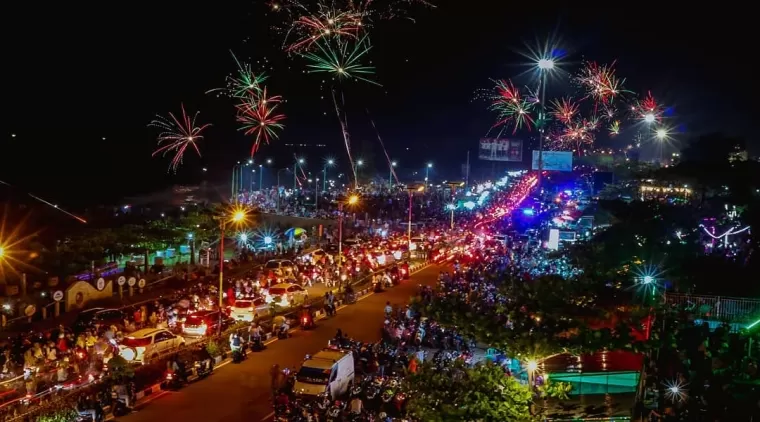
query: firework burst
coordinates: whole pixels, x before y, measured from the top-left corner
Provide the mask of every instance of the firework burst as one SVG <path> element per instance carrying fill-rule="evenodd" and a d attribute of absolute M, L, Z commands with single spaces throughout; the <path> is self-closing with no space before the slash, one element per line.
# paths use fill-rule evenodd
<path fill-rule="evenodd" d="M 253 157 L 263 142 L 267 144 L 273 139 L 277 139 L 279 136 L 278 132 L 282 130 L 285 126 L 281 123 L 285 118 L 285 114 L 278 113 L 277 109 L 282 100 L 281 96 L 276 96 L 268 97 L 267 88 L 263 87 L 260 95 L 255 95 L 251 93 L 248 98 L 244 99 L 236 106 L 237 110 L 237 121 L 242 124 L 241 130 L 247 135 L 254 135 L 254 141 L 251 151 L 251 156 Z"/>
<path fill-rule="evenodd" d="M 325 39 L 337 38 L 346 37 L 356 40 L 363 26 L 362 19 L 362 14 L 354 11 L 342 11 L 334 9 L 321 8 L 319 12 L 314 15 L 302 16 L 295 20 L 286 35 L 286 52 L 292 52 L 311 49 L 315 42 Z M 287 41 L 291 34 L 298 34 L 296 41 L 287 45 Z"/>
<path fill-rule="evenodd" d="M 496 80 L 493 92 L 490 98 L 491 102 L 489 108 L 497 113 L 497 121 L 494 125 L 494 127 L 502 126 L 510 123 L 513 124 L 513 135 L 518 129 L 525 128 L 530 131 L 535 122 L 531 114 L 533 107 L 537 104 L 533 97 L 523 97 L 519 89 L 516 88 L 510 80 Z"/>
<path fill-rule="evenodd" d="M 226 83 L 224 88 L 214 88 L 205 93 L 219 92 L 232 98 L 245 98 L 251 95 L 261 95 L 263 83 L 269 78 L 265 73 L 255 73 L 252 69 L 251 64 L 239 61 L 237 57 L 231 52 L 233 58 L 237 66 L 236 72 L 226 77 Z"/>
<path fill-rule="evenodd" d="M 570 98 L 560 98 L 562 99 L 552 101 L 551 115 L 557 120 L 565 124 L 572 122 L 579 113 L 579 105 Z"/>
<path fill-rule="evenodd" d="M 324 39 L 315 42 L 316 51 L 301 53 L 301 56 L 309 62 L 307 66 L 309 73 L 328 73 L 340 80 L 350 80 L 354 79 L 380 86 L 381 85 L 365 76 L 374 74 L 374 67 L 364 65 L 362 61 L 364 57 L 371 49 L 368 37 L 365 35 L 354 43 L 340 42 Z"/>
<path fill-rule="evenodd" d="M 183 160 L 184 154 L 190 146 L 201 157 L 200 150 L 197 143 L 203 139 L 202 132 L 212 124 L 205 124 L 201 126 L 196 126 L 197 111 L 191 118 L 186 112 L 183 103 L 181 106 L 181 118 L 177 118 L 173 113 L 169 113 L 169 118 L 158 116 L 147 126 L 159 128 L 160 132 L 157 139 L 159 147 L 153 152 L 152 157 L 160 154 L 164 156 L 170 153 L 174 154 L 169 167 L 169 171 L 176 171 Z"/>
<path fill-rule="evenodd" d="M 650 92 L 647 92 L 647 95 L 634 106 L 634 111 L 638 114 L 638 118 L 643 120 L 648 123 L 657 122 L 661 120 L 663 112 L 663 108 L 654 98 Z"/>

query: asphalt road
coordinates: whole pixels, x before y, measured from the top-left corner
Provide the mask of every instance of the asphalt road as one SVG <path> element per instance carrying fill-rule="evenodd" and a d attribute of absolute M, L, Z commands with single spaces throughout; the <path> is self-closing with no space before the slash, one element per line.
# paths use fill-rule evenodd
<path fill-rule="evenodd" d="M 313 354 L 326 346 L 328 340 L 334 336 L 339 327 L 352 338 L 365 342 L 379 341 L 386 300 L 396 305 L 406 303 L 417 291 L 420 284 L 433 285 L 436 281 L 441 267 L 433 265 L 418 272 L 402 284 L 382 293 L 368 296 L 355 304 L 340 309 L 337 316 L 318 321 L 316 330 L 294 332 L 292 338 L 273 342 L 262 352 L 249 353 L 247 360 L 239 364 L 229 364 L 217 369 L 211 377 L 188 386 L 176 392 L 162 392 L 137 412 L 117 419 L 126 422 L 138 422 L 202 420 L 206 422 L 219 422 L 258 421 L 270 419 L 272 415 L 270 400 L 270 382 L 269 369 L 276 363 L 283 367 L 298 368 L 306 354 Z"/>

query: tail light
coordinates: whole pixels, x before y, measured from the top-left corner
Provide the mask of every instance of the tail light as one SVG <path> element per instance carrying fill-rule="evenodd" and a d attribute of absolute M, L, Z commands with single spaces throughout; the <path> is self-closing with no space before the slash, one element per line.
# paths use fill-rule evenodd
<path fill-rule="evenodd" d="M 170 372 L 169 371 L 166 375 L 166 380 L 169 381 L 173 379 L 173 374 Z"/>
<path fill-rule="evenodd" d="M 302 319 L 303 323 L 304 324 L 308 323 L 308 319 L 307 317 L 303 317 Z"/>

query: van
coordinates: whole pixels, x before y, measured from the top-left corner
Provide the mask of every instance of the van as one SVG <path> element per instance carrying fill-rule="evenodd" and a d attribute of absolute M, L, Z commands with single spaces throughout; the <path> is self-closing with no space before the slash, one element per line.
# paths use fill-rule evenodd
<path fill-rule="evenodd" d="M 306 396 L 318 396 L 326 393 L 333 400 L 346 394 L 354 380 L 354 361 L 352 353 L 338 350 L 325 349 L 304 361 L 296 376 L 294 391 L 297 395 Z"/>

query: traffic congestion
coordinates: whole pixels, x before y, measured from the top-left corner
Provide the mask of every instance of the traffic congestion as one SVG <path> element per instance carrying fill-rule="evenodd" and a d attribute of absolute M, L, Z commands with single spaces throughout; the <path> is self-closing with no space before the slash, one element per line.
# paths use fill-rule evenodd
<path fill-rule="evenodd" d="M 290 259 L 277 258 L 225 280 L 221 294 L 214 281 L 202 281 L 174 295 L 150 302 L 128 314 L 114 309 L 91 309 L 81 314 L 70 333 L 63 334 L 73 344 L 74 354 L 63 352 L 79 383 L 67 385 L 56 379 L 61 390 L 81 390 L 77 411 L 82 420 L 102 420 L 108 416 L 130 421 L 154 420 L 175 415 L 201 414 L 209 420 L 242 417 L 255 420 L 388 420 L 405 417 L 401 380 L 416 356 L 420 361 L 432 360 L 439 366 L 462 360 L 469 364 L 484 358 L 472 342 L 450 331 L 443 336 L 441 326 L 431 320 L 422 321 L 409 304 L 409 297 L 425 298 L 454 276 L 459 280 L 499 256 L 522 254 L 514 263 L 536 258 L 519 241 L 492 232 L 489 214 L 506 214 L 526 197 L 534 184 L 530 176 L 510 183 L 510 189 L 494 192 L 490 209 L 467 216 L 460 226 L 452 228 L 447 220 L 430 220 L 413 231 L 375 231 L 375 236 L 365 233 L 346 239 L 341 246 L 327 244 L 305 250 Z M 123 362 L 158 387 L 138 384 L 139 376 L 125 383 L 110 385 L 110 396 L 97 388 L 108 372 L 121 370 L 114 362 Z M 203 405 L 210 402 L 226 404 L 212 412 Z M 337 371 L 325 362 L 338 361 Z M 16 411 L 8 420 L 25 417 Z M 223 368 L 231 363 L 236 366 L 232 371 Z M 56 351 L 72 349 L 66 344 Z M 84 394 L 97 389 L 99 394 Z"/>

